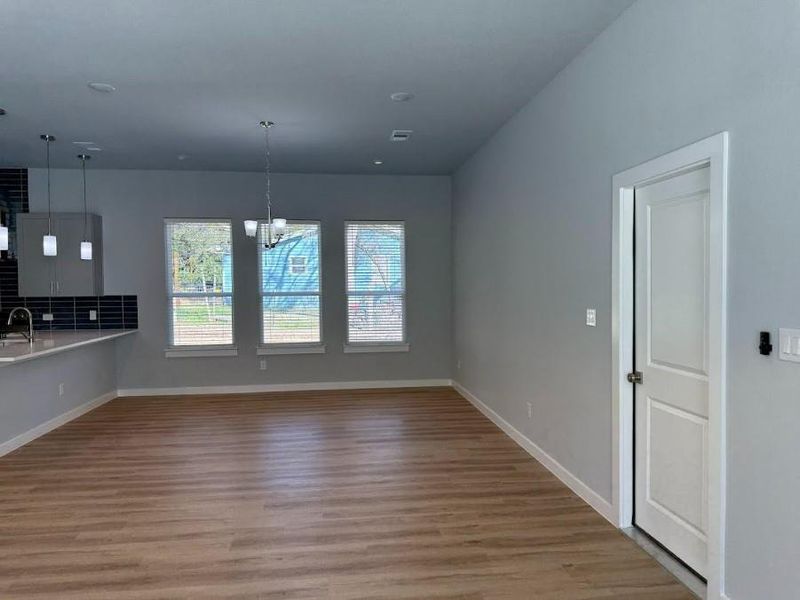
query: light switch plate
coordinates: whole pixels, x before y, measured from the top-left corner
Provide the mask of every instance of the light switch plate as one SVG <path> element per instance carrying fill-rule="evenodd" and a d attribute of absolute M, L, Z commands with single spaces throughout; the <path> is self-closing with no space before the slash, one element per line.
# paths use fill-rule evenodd
<path fill-rule="evenodd" d="M 779 349 L 778 358 L 781 360 L 800 363 L 800 329 L 795 329 L 781 328 L 779 331 Z"/>
<path fill-rule="evenodd" d="M 586 326 L 596 327 L 597 322 L 596 319 L 596 309 L 586 309 Z"/>
<path fill-rule="evenodd" d="M 89 310 L 89 320 L 92 321 L 96 321 L 97 319 L 97 311 L 95 310 Z"/>
<path fill-rule="evenodd" d="M 43 321 L 53 321 L 53 314 L 51 313 L 43 313 L 42 317 Z"/>

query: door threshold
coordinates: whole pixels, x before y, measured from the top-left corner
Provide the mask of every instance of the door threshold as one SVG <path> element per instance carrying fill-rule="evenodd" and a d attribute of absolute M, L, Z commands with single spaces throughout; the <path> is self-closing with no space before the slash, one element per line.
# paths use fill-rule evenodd
<path fill-rule="evenodd" d="M 705 599 L 707 586 L 704 580 L 656 542 L 647 534 L 635 526 L 622 529 L 623 533 L 631 539 L 664 568 L 684 585 L 696 596 L 701 599 Z"/>

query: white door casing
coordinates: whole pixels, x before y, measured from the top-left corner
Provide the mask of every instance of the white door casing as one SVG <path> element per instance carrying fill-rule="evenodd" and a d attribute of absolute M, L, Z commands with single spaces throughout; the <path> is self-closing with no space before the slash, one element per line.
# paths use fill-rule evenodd
<path fill-rule="evenodd" d="M 728 132 L 720 132 L 616 174 L 612 179 L 612 287 L 611 308 L 612 399 L 612 506 L 614 521 L 620 529 L 633 525 L 634 489 L 633 443 L 634 437 L 634 386 L 625 379 L 634 362 L 634 188 L 707 165 L 710 169 L 709 202 L 710 237 L 709 268 L 708 438 L 708 470 L 707 598 L 715 600 L 725 599 L 726 440 L 727 236 L 728 157 Z"/>
<path fill-rule="evenodd" d="M 708 308 L 709 290 L 709 166 L 704 167 L 635 188 L 635 369 L 643 374 L 642 382 L 635 389 L 635 523 L 699 573 L 705 575 L 707 566 L 708 496 L 708 396 L 709 330 Z"/>

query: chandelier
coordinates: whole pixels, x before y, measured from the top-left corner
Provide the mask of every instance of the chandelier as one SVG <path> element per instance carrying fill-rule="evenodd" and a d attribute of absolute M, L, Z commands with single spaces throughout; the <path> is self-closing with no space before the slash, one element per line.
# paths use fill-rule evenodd
<path fill-rule="evenodd" d="M 271 249 L 275 247 L 285 235 L 286 229 L 286 219 L 280 218 L 272 219 L 271 208 L 271 168 L 269 134 L 269 129 L 275 124 L 270 121 L 261 121 L 260 124 L 264 129 L 265 133 L 265 149 L 266 198 L 267 210 L 266 226 L 265 236 L 263 241 L 265 249 Z M 258 220 L 244 220 L 245 231 L 248 237 L 256 237 L 258 232 Z"/>

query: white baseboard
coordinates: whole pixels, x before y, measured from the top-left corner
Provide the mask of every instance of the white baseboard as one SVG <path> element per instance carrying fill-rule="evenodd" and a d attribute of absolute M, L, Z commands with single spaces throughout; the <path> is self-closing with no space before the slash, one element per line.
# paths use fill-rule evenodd
<path fill-rule="evenodd" d="M 514 427 L 507 421 L 458 382 L 453 381 L 452 386 L 463 396 L 518 444 L 566 485 L 576 494 L 610 522 L 615 525 L 614 513 L 612 505 L 532 441 Z"/>
<path fill-rule="evenodd" d="M 113 390 L 109 392 L 76 407 L 9 440 L 0 444 L 0 457 L 9 453 L 80 416 L 104 404 L 117 397 L 117 391 Z"/>
<path fill-rule="evenodd" d="M 368 381 L 324 382 L 284 384 L 265 384 L 243 385 L 175 387 L 167 388 L 135 388 L 119 389 L 117 392 L 120 397 L 143 396 L 200 395 L 233 394 L 300 391 L 314 391 L 360 389 L 373 389 L 423 387 L 449 387 L 453 382 L 449 379 L 422 379 L 418 380 L 390 380 Z"/>

